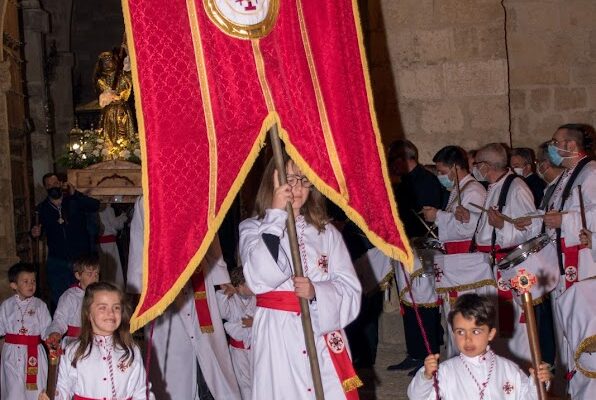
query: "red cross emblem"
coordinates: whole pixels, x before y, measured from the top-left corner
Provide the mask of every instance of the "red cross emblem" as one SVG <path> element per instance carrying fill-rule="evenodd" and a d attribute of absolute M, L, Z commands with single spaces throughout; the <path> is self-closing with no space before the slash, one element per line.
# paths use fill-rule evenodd
<path fill-rule="evenodd" d="M 517 273 L 515 277 L 511 279 L 511 286 L 519 293 L 525 293 L 529 291 L 531 287 L 537 283 L 537 279 L 535 275 L 531 272 L 527 271 L 522 267 Z"/>
<path fill-rule="evenodd" d="M 503 386 L 502 388 L 503 390 L 506 394 L 510 394 L 513 392 L 514 388 L 514 387 L 508 380 Z"/>
<path fill-rule="evenodd" d="M 441 280 L 444 274 L 443 270 L 437 265 L 439 264 L 434 264 L 434 268 L 435 278 L 436 283 L 442 282 L 441 281 Z"/>
<path fill-rule="evenodd" d="M 509 291 L 510 289 L 509 283 L 504 279 L 503 278 L 499 278 L 497 282 L 498 289 L 501 291 Z"/>
<path fill-rule="evenodd" d="M 576 267 L 574 266 L 567 266 L 565 269 L 565 277 L 568 282 L 575 282 L 577 279 L 577 274 L 578 272 Z"/>
<path fill-rule="evenodd" d="M 318 267 L 322 269 L 324 271 L 322 272 L 328 273 L 328 257 L 325 255 L 321 255 L 321 257 L 319 258 L 317 263 Z"/>
<path fill-rule="evenodd" d="M 28 358 L 28 362 L 29 366 L 33 367 L 37 366 L 37 358 L 33 356 L 32 356 Z"/>
<path fill-rule="evenodd" d="M 125 362 L 122 360 L 117 364 L 117 368 L 122 372 L 125 372 L 129 365 Z"/>
<path fill-rule="evenodd" d="M 29 316 L 33 316 L 35 314 L 35 310 L 32 309 L 27 312 L 27 313 Z"/>
<path fill-rule="evenodd" d="M 245 11 L 251 11 L 256 10 L 256 6 L 252 3 L 258 4 L 258 0 L 236 0 L 236 3 L 240 3 L 241 6 L 243 6 Z"/>
<path fill-rule="evenodd" d="M 340 333 L 336 331 L 332 332 L 327 335 L 327 344 L 330 349 L 335 353 L 338 354 L 342 352 L 344 350 L 345 346 L 343 339 Z"/>

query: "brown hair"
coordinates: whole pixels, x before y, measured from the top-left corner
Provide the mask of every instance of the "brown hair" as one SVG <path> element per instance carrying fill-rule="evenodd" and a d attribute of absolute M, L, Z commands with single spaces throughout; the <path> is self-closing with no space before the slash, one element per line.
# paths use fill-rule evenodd
<path fill-rule="evenodd" d="M 448 323 L 453 326 L 453 321 L 456 314 L 460 313 L 466 320 L 474 320 L 476 326 L 487 325 L 491 329 L 495 328 L 496 320 L 496 308 L 493 300 L 485 296 L 481 296 L 475 293 L 468 293 L 458 297 L 453 307 L 448 315 Z"/>
<path fill-rule="evenodd" d="M 81 273 L 88 269 L 91 270 L 99 270 L 100 266 L 99 261 L 99 257 L 96 255 L 87 255 L 80 257 L 74 261 L 73 266 L 73 273 Z"/>
<path fill-rule="evenodd" d="M 134 350 L 135 344 L 130 331 L 130 323 L 131 309 L 122 291 L 116 286 L 107 282 L 97 282 L 89 285 L 86 289 L 82 304 L 81 315 L 81 332 L 78 341 L 78 346 L 75 352 L 71 365 L 76 368 L 77 362 L 89 356 L 93 345 L 93 331 L 90 319 L 90 309 L 96 293 L 102 291 L 117 293 L 121 303 L 121 322 L 119 326 L 113 334 L 114 347 L 123 349 L 125 353 L 119 360 L 126 363 L 129 367 L 134 360 Z"/>
<path fill-rule="evenodd" d="M 319 232 L 323 232 L 329 219 L 327 215 L 325 204 L 325 199 L 321 193 L 313 186 L 312 186 L 307 200 L 300 210 L 300 214 L 304 216 L 306 222 L 316 227 Z M 275 168 L 275 163 L 273 157 L 269 162 L 266 167 L 256 196 L 254 213 L 259 219 L 263 219 L 265 215 L 266 209 L 271 208 L 273 197 L 273 175 Z M 284 163 L 287 167 L 291 162 L 298 169 L 295 163 L 284 154 Z"/>

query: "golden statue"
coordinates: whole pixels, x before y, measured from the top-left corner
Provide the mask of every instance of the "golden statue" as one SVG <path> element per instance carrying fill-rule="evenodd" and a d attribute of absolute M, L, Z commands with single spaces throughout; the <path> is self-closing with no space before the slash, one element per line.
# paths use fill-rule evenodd
<path fill-rule="evenodd" d="M 96 89 L 99 94 L 99 104 L 102 109 L 100 123 L 101 129 L 112 159 L 118 158 L 119 152 L 126 147 L 135 134 L 132 113 L 128 101 L 132 91 L 132 81 L 130 67 L 127 63 L 127 58 L 120 61 L 119 55 L 112 52 L 104 52 L 99 55 L 95 68 L 94 79 Z"/>

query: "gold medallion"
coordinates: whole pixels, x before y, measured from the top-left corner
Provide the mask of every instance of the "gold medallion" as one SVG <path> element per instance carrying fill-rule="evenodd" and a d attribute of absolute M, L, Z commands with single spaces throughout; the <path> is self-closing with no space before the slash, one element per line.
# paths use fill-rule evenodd
<path fill-rule="evenodd" d="M 222 31 L 227 34 L 236 38 L 248 40 L 261 38 L 267 36 L 273 28 L 279 14 L 280 0 L 203 0 L 205 10 L 210 20 Z"/>

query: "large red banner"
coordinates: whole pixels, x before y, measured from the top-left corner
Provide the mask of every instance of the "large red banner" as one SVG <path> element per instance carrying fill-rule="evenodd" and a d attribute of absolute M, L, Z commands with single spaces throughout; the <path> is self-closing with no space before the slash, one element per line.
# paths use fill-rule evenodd
<path fill-rule="evenodd" d="M 135 330 L 163 312 L 188 280 L 205 253 L 264 142 L 267 130 L 276 123 L 287 152 L 320 191 L 338 205 L 366 234 L 373 244 L 390 256 L 411 265 L 413 258 L 397 213 L 384 160 L 384 154 L 375 118 L 356 0 L 315 1 L 305 0 L 167 0 L 122 0 L 130 52 L 143 157 L 143 175 L 145 238 L 142 295 L 131 324 Z"/>

